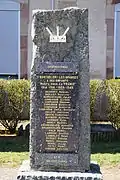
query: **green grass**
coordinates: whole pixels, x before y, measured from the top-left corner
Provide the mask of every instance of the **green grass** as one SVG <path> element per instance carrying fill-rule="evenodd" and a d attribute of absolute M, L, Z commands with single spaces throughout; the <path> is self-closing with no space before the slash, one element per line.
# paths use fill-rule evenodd
<path fill-rule="evenodd" d="M 120 164 L 120 142 L 105 143 L 104 141 L 104 143 L 100 143 L 92 144 L 92 153 L 91 158 L 93 161 L 97 161 L 98 164 L 100 164 L 100 166 L 116 166 Z"/>
<path fill-rule="evenodd" d="M 28 147 L 29 142 L 28 138 L 12 136 L 0 136 L 0 166 L 11 167 L 16 167 L 20 166 L 20 164 L 24 161 L 22 160 L 27 160 L 29 157 L 29 145 Z"/>
<path fill-rule="evenodd" d="M 116 166 L 120 164 L 120 153 L 113 154 L 107 153 L 103 154 L 97 153 L 99 154 L 92 154 L 91 157 L 92 161 L 96 161 L 100 166 L 106 166 L 110 167 L 113 166 L 111 167 Z"/>
<path fill-rule="evenodd" d="M 29 157 L 29 153 L 27 152 L 0 152 L 0 166 L 3 167 L 17 167 L 21 165 L 23 161 L 23 160 L 27 160 Z"/>
<path fill-rule="evenodd" d="M 11 137 L 5 136 L 1 137 L 0 135 L 0 166 L 7 167 L 17 167 L 25 160 L 29 159 L 29 148 L 28 146 L 29 142 L 27 138 L 21 137 Z M 102 166 L 116 166 L 120 164 L 120 142 L 115 142 L 113 143 L 102 143 L 92 144 L 92 152 L 91 159 L 92 161 L 96 161 Z"/>

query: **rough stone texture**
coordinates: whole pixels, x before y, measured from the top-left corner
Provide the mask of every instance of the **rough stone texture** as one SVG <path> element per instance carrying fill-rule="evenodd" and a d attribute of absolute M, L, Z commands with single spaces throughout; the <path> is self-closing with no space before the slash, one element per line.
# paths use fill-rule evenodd
<path fill-rule="evenodd" d="M 30 165 L 32 169 L 37 170 L 43 171 L 74 172 L 82 172 L 89 171 L 90 167 L 90 116 L 89 93 L 89 77 L 90 79 L 89 70 L 89 60 L 88 37 L 88 10 L 86 9 L 70 8 L 68 9 L 52 11 L 42 11 L 38 10 L 34 12 L 32 28 L 32 35 L 34 44 L 33 53 L 34 54 L 33 58 L 31 74 L 31 112 L 30 117 L 31 121 L 30 138 Z M 78 68 L 78 91 L 76 103 L 76 120 L 75 122 L 77 139 L 78 141 L 77 146 L 77 151 L 71 152 L 53 152 L 49 153 L 42 150 L 43 142 L 43 134 L 40 134 L 41 126 L 40 109 L 42 93 L 39 85 L 41 64 L 42 62 L 47 63 L 68 63 L 77 64 Z M 67 35 L 67 43 L 49 43 L 49 35 L 45 28 L 48 27 L 56 34 L 56 26 L 60 26 L 60 34 L 63 34 L 67 27 L 71 27 Z"/>
<path fill-rule="evenodd" d="M 39 171 L 31 170 L 29 165 L 29 161 L 24 161 L 22 165 L 19 170 L 19 172 L 17 176 L 17 180 L 50 180 L 48 179 L 55 180 L 103 180 L 103 178 L 101 174 L 99 165 L 93 162 L 90 165 L 90 171 L 86 173 L 72 172 L 74 173 L 57 172 L 43 172 Z"/>

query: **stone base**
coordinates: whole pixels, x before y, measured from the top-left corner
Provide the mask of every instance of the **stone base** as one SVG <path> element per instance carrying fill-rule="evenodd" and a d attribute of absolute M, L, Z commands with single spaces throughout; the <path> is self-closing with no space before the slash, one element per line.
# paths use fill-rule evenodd
<path fill-rule="evenodd" d="M 63 172 L 49 172 L 37 171 L 31 170 L 29 165 L 29 161 L 24 161 L 22 166 L 20 167 L 19 172 L 17 178 L 17 180 L 103 180 L 102 173 L 101 175 L 99 164 L 98 166 L 95 162 L 91 163 L 90 168 L 91 168 L 90 172 L 85 173 L 73 172 L 69 173 Z"/>

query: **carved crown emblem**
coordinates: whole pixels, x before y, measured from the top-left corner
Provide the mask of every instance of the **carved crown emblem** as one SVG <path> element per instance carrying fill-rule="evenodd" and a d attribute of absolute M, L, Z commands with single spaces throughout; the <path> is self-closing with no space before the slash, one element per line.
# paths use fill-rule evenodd
<path fill-rule="evenodd" d="M 60 30 L 59 26 L 56 27 L 57 31 L 57 33 L 55 36 L 47 26 L 46 29 L 50 35 L 50 42 L 66 42 L 66 35 L 69 30 L 69 27 L 67 28 L 63 34 L 64 35 L 60 35 Z"/>

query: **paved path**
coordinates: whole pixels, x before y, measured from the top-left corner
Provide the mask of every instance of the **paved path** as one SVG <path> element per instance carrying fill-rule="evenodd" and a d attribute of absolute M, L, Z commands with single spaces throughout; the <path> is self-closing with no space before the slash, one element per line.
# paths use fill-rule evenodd
<path fill-rule="evenodd" d="M 120 180 L 120 165 L 119 167 L 109 168 L 101 168 L 101 172 L 103 173 L 103 180 Z"/>
<path fill-rule="evenodd" d="M 120 180 L 120 167 L 117 167 L 113 168 L 101 168 L 101 170 L 103 174 L 104 179 L 102 180 Z M 16 180 L 16 176 L 18 171 L 18 169 L 12 168 L 0 168 L 0 180 Z"/>
<path fill-rule="evenodd" d="M 16 180 L 16 176 L 18 171 L 18 169 L 12 168 L 1 168 L 0 166 L 0 180 Z"/>

